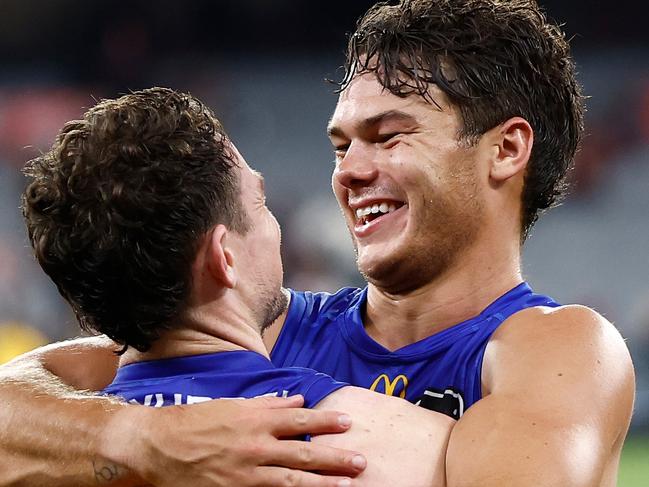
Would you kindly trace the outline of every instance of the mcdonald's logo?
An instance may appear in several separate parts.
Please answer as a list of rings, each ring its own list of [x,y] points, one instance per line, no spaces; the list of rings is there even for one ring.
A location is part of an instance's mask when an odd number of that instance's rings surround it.
[[[400,398],[405,398],[407,386],[408,386],[408,379],[405,375],[401,374],[394,378],[392,381],[387,374],[382,374],[377,377],[371,385],[370,390],[377,392],[383,392],[377,389],[382,381],[384,388],[384,394],[394,396],[395,391],[399,383],[402,383],[403,386],[398,394]]]

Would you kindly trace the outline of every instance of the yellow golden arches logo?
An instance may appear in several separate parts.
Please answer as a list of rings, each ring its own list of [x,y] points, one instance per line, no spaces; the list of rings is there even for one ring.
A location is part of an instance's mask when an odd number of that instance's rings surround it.
[[[384,386],[384,393],[387,395],[393,396],[397,386],[401,381],[403,385],[402,389],[398,397],[405,398],[407,386],[408,386],[408,379],[405,375],[401,374],[397,376],[394,380],[390,380],[387,374],[382,374],[377,377],[371,385],[370,390],[378,392],[377,389],[380,383],[383,382]]]

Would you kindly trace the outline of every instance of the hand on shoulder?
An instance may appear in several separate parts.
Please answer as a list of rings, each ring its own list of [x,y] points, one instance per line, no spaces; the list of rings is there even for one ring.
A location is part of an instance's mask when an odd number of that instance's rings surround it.
[[[288,399],[267,397],[248,400],[215,400],[195,405],[160,408],[137,406],[125,409],[124,414],[106,427],[106,458],[112,458],[152,484],[159,486],[191,485],[195,487],[221,485],[254,486],[258,485],[277,486],[288,485],[322,487],[335,487],[344,476],[353,477],[363,470],[351,461],[358,453],[286,438],[296,438],[308,434],[345,432],[350,425],[340,421],[341,412],[319,411],[299,408],[304,401],[299,396]],[[317,475],[313,471],[327,471],[330,475]],[[125,442],[125,433],[131,438]]]

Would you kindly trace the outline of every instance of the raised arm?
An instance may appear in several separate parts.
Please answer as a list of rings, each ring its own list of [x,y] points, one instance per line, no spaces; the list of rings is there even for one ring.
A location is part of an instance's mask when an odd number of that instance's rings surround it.
[[[615,487],[620,452],[630,421],[634,395],[634,376],[630,357],[623,340],[611,324],[592,310],[583,307],[571,306],[554,309],[530,309],[514,315],[497,331],[488,347],[483,370],[483,386],[486,397],[473,406],[458,422],[450,438],[447,462],[449,487],[558,487]]]
[[[111,484],[136,486],[148,482],[162,487],[184,485],[196,487],[229,485],[246,486],[283,486],[292,478],[292,485],[312,487],[339,485],[340,477],[316,475],[307,471],[320,470],[353,476],[363,469],[351,463],[355,453],[312,444],[305,447],[278,439],[312,433],[339,432],[347,430],[350,424],[338,413],[299,409],[302,398],[265,398],[248,401],[214,401],[192,406],[176,406],[158,409],[124,404],[105,397],[95,397],[86,392],[80,392],[69,385],[94,389],[102,388],[113,376],[116,364],[112,354],[115,346],[102,339],[84,339],[49,346],[26,355],[0,367],[0,486],[94,486]],[[63,381],[47,369],[61,376]]]
[[[367,459],[367,468],[355,481],[355,485],[370,487],[384,486],[397,487],[442,487],[446,485],[445,468],[446,450],[450,433],[455,421],[448,416],[421,408],[401,399],[354,387],[344,387],[326,398],[316,407],[326,409],[330,408],[347,411],[355,421],[350,431],[340,435],[315,436],[312,441],[332,446],[362,451]]]

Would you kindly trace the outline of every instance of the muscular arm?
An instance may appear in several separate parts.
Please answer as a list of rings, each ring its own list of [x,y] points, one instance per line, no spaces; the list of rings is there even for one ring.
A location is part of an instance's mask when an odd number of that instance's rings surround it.
[[[492,339],[487,350],[483,372],[483,386],[485,397],[470,409],[458,422],[451,435],[447,455],[448,487],[559,487],[614,487],[620,451],[629,425],[634,395],[634,376],[629,354],[621,337],[610,323],[588,308],[572,306],[555,309],[531,309],[516,314],[500,327]]]
[[[371,487],[381,486],[400,487],[445,487],[445,469],[446,449],[450,433],[455,421],[448,417],[413,405],[404,400],[354,387],[345,387],[324,399],[316,408],[327,409],[332,408],[348,412],[354,419],[353,427],[344,434],[317,436],[312,441],[334,446],[362,451],[367,459],[367,467],[363,473],[357,477],[355,485]]]
[[[114,374],[116,364],[111,354],[115,347],[102,339],[85,339],[46,347],[0,367],[0,486],[94,486],[108,484],[121,477],[120,486],[141,486],[140,477],[157,486],[191,485],[195,487],[228,485],[247,486],[261,485],[274,486],[286,485],[288,477],[296,487],[336,486],[340,477],[314,475],[306,471],[320,470],[353,476],[363,469],[353,465],[354,453],[313,444],[306,447],[279,438],[315,433],[332,433],[345,431],[349,426],[339,421],[340,413],[298,409],[302,402],[301,398],[265,398],[248,401],[214,401],[192,406],[175,406],[159,409],[124,404],[105,397],[94,397],[70,386],[98,389],[107,384]],[[128,470],[135,473],[130,477],[123,477]],[[64,383],[48,369],[62,376]]]
[[[94,397],[67,386],[44,368],[37,365],[44,356],[56,347],[46,347],[40,351],[29,354],[0,367],[0,485],[81,485],[101,485],[102,475],[106,476],[105,467],[115,470],[116,464],[110,459],[102,439],[108,437],[112,425],[120,421],[120,416],[125,409],[124,405],[111,399]],[[72,383],[81,379],[80,371],[75,371],[67,378]],[[77,342],[71,344],[71,352],[77,351]],[[96,344],[94,340],[89,348],[94,350]],[[98,477],[96,471],[103,472]],[[81,458],[85,461],[75,461]]]

